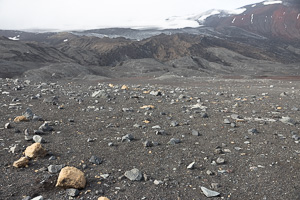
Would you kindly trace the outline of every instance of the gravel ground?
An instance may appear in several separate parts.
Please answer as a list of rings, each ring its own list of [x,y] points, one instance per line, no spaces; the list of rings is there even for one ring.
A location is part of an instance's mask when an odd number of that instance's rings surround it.
[[[36,83],[20,80],[0,79],[0,122],[1,126],[0,135],[0,199],[30,199],[41,196],[45,199],[97,199],[102,195],[112,200],[121,199],[178,200],[207,199],[203,187],[219,193],[214,199],[292,200],[300,199],[300,165],[299,161],[300,123],[300,88],[299,79],[234,79],[198,78],[191,79],[169,77],[169,79],[130,78],[100,81],[61,81],[53,83]],[[84,189],[80,189],[76,197],[69,196],[68,190],[55,186],[59,173],[48,169],[50,165],[74,166],[84,172],[87,183]],[[44,140],[42,145],[49,153],[43,158],[31,159],[25,168],[12,167],[14,162],[23,156],[23,151],[35,141],[25,141],[25,128],[31,137],[46,120],[54,130],[38,133]],[[28,107],[36,116],[28,121],[14,122],[15,117],[23,115]],[[138,169],[138,180],[130,180],[128,174],[131,169]],[[133,138],[123,137],[130,133]]]

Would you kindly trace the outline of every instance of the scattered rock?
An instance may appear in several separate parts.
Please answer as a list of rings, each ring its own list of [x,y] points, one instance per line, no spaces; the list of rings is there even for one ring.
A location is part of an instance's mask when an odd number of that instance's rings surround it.
[[[32,200],[43,200],[44,199],[43,196],[38,196],[31,199]]]
[[[121,141],[124,142],[129,142],[133,140],[134,140],[134,136],[130,134],[126,134],[128,135],[123,136]]]
[[[214,174],[211,170],[207,170],[206,173],[208,175],[214,175]]]
[[[154,125],[156,126],[152,126],[152,129],[160,129],[162,128],[158,125]]]
[[[58,97],[56,96],[52,96],[50,97],[44,98],[43,102],[48,104],[57,105],[58,103]]]
[[[6,123],[4,127],[5,129],[9,129],[12,128],[11,124],[10,123]]]
[[[21,158],[13,163],[13,165],[14,167],[19,168],[26,167],[28,165],[29,161],[29,159],[25,157],[21,157]]]
[[[14,120],[14,122],[20,122],[29,121],[26,117],[22,115],[23,116],[17,116]]]
[[[211,187],[212,189],[216,189],[220,188],[220,184],[218,183],[211,183]]]
[[[192,130],[192,135],[195,136],[200,136],[200,133],[196,130]]]
[[[49,168],[48,169],[49,173],[50,173],[54,174],[59,172],[63,167],[63,165],[51,165],[47,167]]]
[[[110,98],[110,97],[106,92],[105,90],[98,90],[100,91],[96,91],[92,93],[92,97],[95,98]]]
[[[150,95],[157,96],[161,96],[161,92],[159,91],[152,91],[151,90]]]
[[[281,122],[285,124],[292,125],[296,125],[296,121],[295,121],[289,117],[282,117],[282,119],[280,119]]]
[[[159,180],[154,180],[154,184],[157,185],[163,184],[163,181]]]
[[[194,169],[195,163],[196,162],[194,162],[190,163],[187,167],[187,169]]]
[[[102,163],[102,159],[98,158],[98,157],[93,155],[92,157],[91,155],[91,159],[90,157],[89,162],[93,164],[100,165]]]
[[[225,119],[224,119],[223,123],[226,124],[231,124],[231,123],[227,118]]]
[[[129,171],[126,171],[124,175],[125,177],[132,181],[141,181],[143,177],[142,174],[138,169],[135,168]]]
[[[74,188],[68,188],[70,189],[66,189],[66,193],[68,196],[75,197],[79,195],[79,190]]]
[[[170,126],[174,127],[179,126],[179,123],[176,121],[172,121],[170,125]]]
[[[215,197],[220,195],[220,193],[215,191],[210,190],[204,187],[201,187],[202,192],[203,192],[206,197]]]
[[[33,137],[29,135],[28,130],[29,129],[25,129],[24,133],[25,135],[25,139],[26,141],[30,141],[33,140]]]
[[[35,143],[30,146],[26,148],[25,152],[25,156],[26,156],[33,159],[34,158],[40,157],[40,158],[44,157],[47,153],[48,152],[44,149],[40,143]]]
[[[253,128],[251,129],[249,129],[248,132],[249,134],[254,135],[258,134],[259,133],[257,129]]]
[[[224,164],[225,163],[225,159],[219,157],[216,161],[217,164]]]
[[[34,115],[31,109],[29,108],[27,108],[23,114],[23,117],[24,115],[26,119],[31,120],[32,119]]]
[[[121,90],[128,90],[130,88],[126,85],[122,85]]]
[[[99,197],[98,200],[111,200],[109,198],[105,197]]]
[[[40,130],[44,132],[52,131],[54,129],[46,122],[40,126],[39,129]]]
[[[34,142],[39,143],[45,143],[45,141],[42,137],[38,135],[34,135],[32,138]]]
[[[81,189],[85,188],[86,184],[86,180],[83,172],[78,169],[74,167],[64,167],[60,172],[57,180],[56,187],[70,188]]]
[[[170,140],[167,144],[172,145],[174,145],[182,142],[181,141],[180,139],[173,138],[171,139]]]

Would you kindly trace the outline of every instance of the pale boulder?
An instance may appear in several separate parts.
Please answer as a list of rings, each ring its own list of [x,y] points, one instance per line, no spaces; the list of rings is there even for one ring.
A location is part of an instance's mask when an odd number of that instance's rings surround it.
[[[85,188],[86,184],[86,180],[83,172],[78,169],[74,167],[65,167],[60,171],[59,176],[56,185],[56,187],[71,188],[81,189]]]
[[[35,143],[30,146],[26,148],[25,152],[25,156],[33,159],[38,157],[42,158],[43,157],[47,154],[47,152],[42,146],[40,143]]]
[[[106,197],[99,197],[98,200],[111,200]]]
[[[17,116],[14,120],[14,122],[20,122],[25,121],[29,121],[26,117],[22,115],[23,116]]]
[[[19,168],[26,167],[28,165],[29,161],[29,159],[25,157],[21,157],[21,158],[13,163],[13,165],[14,167]]]

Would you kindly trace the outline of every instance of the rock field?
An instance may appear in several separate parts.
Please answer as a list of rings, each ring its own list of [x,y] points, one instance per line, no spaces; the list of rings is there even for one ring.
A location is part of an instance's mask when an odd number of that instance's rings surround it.
[[[300,199],[300,164],[299,160],[300,150],[300,87],[299,80],[187,78],[159,79],[126,78],[97,81],[68,80],[52,82],[35,82],[23,79],[0,79],[0,195],[0,199],[38,200],[75,199],[115,200],[119,199],[162,200],[182,200],[223,199],[274,200],[278,199],[293,200]]]

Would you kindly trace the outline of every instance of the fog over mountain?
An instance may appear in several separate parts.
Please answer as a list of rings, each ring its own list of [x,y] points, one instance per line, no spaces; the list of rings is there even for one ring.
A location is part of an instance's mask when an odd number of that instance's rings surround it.
[[[259,2],[259,0],[247,0],[238,1],[230,0],[226,1],[212,0],[208,2],[203,0],[175,0],[177,1],[166,0],[162,1],[158,0],[146,1],[130,0],[125,1],[115,0],[106,1],[90,0],[42,0],[0,0],[0,29],[35,30],[40,30],[44,29],[53,31],[62,30],[66,31],[73,30],[80,30],[104,28],[113,28],[117,27],[126,28],[172,28],[195,27],[199,25],[194,21],[186,19],[190,16],[194,16],[211,9],[219,9],[230,10],[235,9],[244,5]],[[176,21],[172,20],[165,20],[174,18],[178,19]]]

